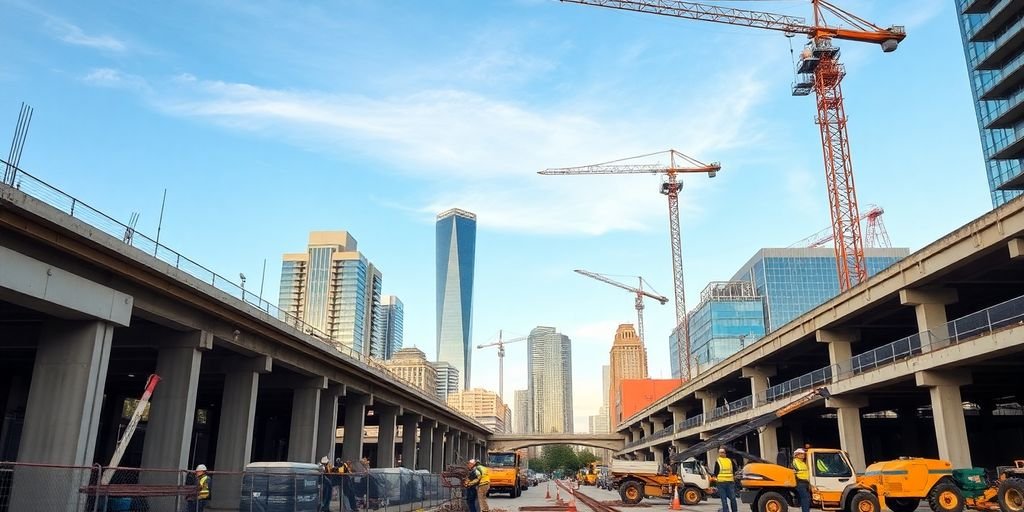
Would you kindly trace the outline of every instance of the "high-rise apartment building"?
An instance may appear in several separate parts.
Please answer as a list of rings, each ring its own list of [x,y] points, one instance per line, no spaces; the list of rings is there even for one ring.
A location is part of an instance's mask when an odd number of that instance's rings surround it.
[[[440,400],[446,402],[449,395],[457,392],[461,389],[460,385],[459,370],[449,363],[441,361],[432,364],[436,370],[436,394]]]
[[[606,433],[610,433],[609,402],[611,390],[610,385],[610,365],[602,365],[602,385],[601,389],[602,399],[602,404],[598,411],[598,414],[589,417],[589,432],[593,434]]]
[[[566,336],[559,333],[552,327],[537,327],[530,332],[527,340],[530,411],[533,432],[552,433],[573,433],[573,406],[572,385],[571,340]]]
[[[450,394],[447,399],[447,405],[475,419],[492,431],[498,433],[510,432],[512,425],[511,420],[512,416],[510,408],[502,402],[496,393],[483,389],[475,388],[470,390],[460,391]]]
[[[426,393],[431,395],[436,394],[437,376],[437,371],[431,363],[427,361],[425,353],[415,347],[399,349],[395,354],[393,358],[380,362],[386,369],[407,382],[411,383]]]
[[[385,323],[384,331],[384,359],[391,359],[397,351],[403,347],[404,324],[404,308],[403,304],[399,298],[393,295],[386,295],[381,300],[382,317]]]
[[[628,379],[644,379],[648,378],[647,354],[643,341],[639,338],[632,324],[620,324],[616,331],[612,347],[610,351],[610,384],[609,395],[614,395],[614,391],[620,387],[623,380]],[[616,406],[616,396],[607,397],[609,409],[609,431],[614,432],[619,420],[619,415]]]
[[[515,408],[514,415],[515,433],[528,433],[533,431],[531,422],[532,416],[530,409],[530,399],[529,390],[516,390],[514,393],[515,396],[514,401]]]
[[[764,300],[749,281],[730,281],[728,282],[712,282],[702,291],[699,304],[688,314],[689,328],[691,339],[691,370],[695,376],[738,351],[744,346],[761,338],[766,334]]]
[[[1021,70],[1024,59],[1024,2],[1017,0],[956,0],[972,93],[974,97],[992,203],[996,207],[1019,195],[1024,186],[1024,78]]]
[[[437,361],[446,361],[459,370],[461,389],[469,389],[471,378],[471,355],[472,299],[475,264],[476,224],[475,214],[459,209],[449,209],[437,215],[436,230],[436,283]]]
[[[357,241],[346,231],[331,232],[310,232],[307,252],[283,255],[279,307],[284,312],[326,335],[336,343],[361,354],[382,358],[384,340],[382,313],[380,306],[382,274],[357,249]]]

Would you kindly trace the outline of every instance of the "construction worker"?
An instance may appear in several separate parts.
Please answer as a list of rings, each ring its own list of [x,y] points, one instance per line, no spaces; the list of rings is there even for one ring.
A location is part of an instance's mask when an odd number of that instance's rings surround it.
[[[806,455],[806,451],[799,447],[794,453],[794,457],[791,464],[791,468],[795,471],[797,483],[796,489],[802,512],[809,512],[811,497],[809,481],[810,471],[805,459]]]
[[[721,500],[722,506],[722,512],[738,512],[735,483],[735,474],[736,466],[733,460],[727,456],[727,452],[724,447],[720,447],[718,451],[718,457],[716,461],[713,473],[716,479],[716,490]]]
[[[196,476],[198,489],[195,504],[195,512],[203,512],[207,503],[211,497],[211,478],[207,473],[207,467],[203,464],[199,464],[196,468],[195,472]]]
[[[352,466],[349,461],[342,462],[340,458],[336,460],[336,471],[340,474],[341,482],[341,490],[344,500],[348,505],[348,512],[355,512],[357,509],[357,504]]]
[[[464,486],[465,496],[469,512],[478,512],[476,487],[480,480],[474,480],[476,461],[475,459],[470,459],[467,463],[467,468],[469,472],[463,484]]]
[[[828,466],[824,460],[820,457],[815,457],[815,462],[816,474],[827,474],[830,470]],[[805,443],[804,448],[805,453],[805,457],[809,456],[811,448],[811,443]]]
[[[333,493],[333,484],[329,476],[332,471],[330,464],[330,460],[327,456],[321,457],[320,465],[321,475],[320,479],[321,487],[321,503],[320,512],[330,512],[330,504]]]
[[[476,489],[477,512],[490,512],[487,497],[490,487],[490,482],[489,469],[476,461],[475,459],[470,459],[470,467],[471,471],[469,481]]]

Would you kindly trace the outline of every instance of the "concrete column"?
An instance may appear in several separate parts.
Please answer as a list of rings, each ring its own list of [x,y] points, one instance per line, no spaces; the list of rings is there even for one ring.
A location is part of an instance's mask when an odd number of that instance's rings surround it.
[[[377,450],[377,460],[376,467],[381,468],[391,468],[395,467],[395,451],[396,419],[401,410],[397,407],[377,405],[373,408],[379,419],[378,439]]]
[[[252,449],[254,419],[259,386],[259,374],[271,372],[272,359],[268,357],[259,357],[232,365],[232,370],[225,375],[216,452],[216,466],[210,470],[241,472],[250,461]],[[223,492],[214,492],[211,499],[212,508],[236,509],[239,505],[239,493]],[[225,474],[218,476],[217,487],[223,489],[241,489],[241,476]],[[206,463],[200,460],[196,463]]]
[[[915,373],[915,379],[918,386],[929,388],[939,454],[940,459],[950,460],[954,468],[967,468],[972,467],[965,420],[963,411],[960,387],[971,383],[971,375],[964,371],[948,370],[944,371],[923,371]]]
[[[934,337],[932,341],[947,340],[951,334],[945,325],[947,321],[946,305],[956,303],[958,299],[956,290],[947,288],[923,288],[919,289],[908,289],[900,290],[900,304],[914,306],[919,332],[930,331]]]
[[[767,365],[765,366],[745,367],[741,369],[741,377],[750,379],[751,391],[754,401],[753,403],[755,407],[767,403],[765,392],[770,386],[769,378],[776,376],[776,367]]]
[[[718,446],[712,446],[707,450],[706,455],[706,462],[709,468],[713,468],[713,463],[717,458],[717,454]],[[712,437],[714,435],[711,433],[702,433],[698,436],[702,442]]]
[[[661,447],[656,446],[649,449],[653,456],[653,460],[657,463],[659,467],[664,463],[664,452]]]
[[[476,458],[474,453],[471,452],[471,446],[473,446],[471,440],[471,436],[467,433],[463,433],[461,441],[459,451],[460,455],[459,462],[467,461],[472,458]]]
[[[650,419],[652,434],[661,430],[665,428],[666,419],[654,416],[653,415]]]
[[[327,456],[333,462],[337,456],[336,449],[337,437],[339,396],[344,393],[344,386],[339,384],[330,384],[327,389],[321,390],[316,440],[316,456],[313,460],[317,460],[323,456]]]
[[[402,441],[403,450],[402,451],[402,466],[408,469],[418,469],[417,460],[417,434],[418,424],[422,418],[421,416],[412,414],[404,414],[401,418],[403,428]]]
[[[372,396],[348,392],[345,399],[345,423],[342,452],[342,458],[346,461],[357,461],[362,458],[363,446],[363,436],[365,425],[366,407],[372,403]]]
[[[681,425],[685,422],[686,418],[686,410],[680,405],[669,405],[668,410],[672,415],[673,431],[678,432]]]
[[[773,462],[775,461],[779,452],[777,431],[778,423],[772,423],[762,428],[758,433],[760,456],[763,458]]]
[[[423,420],[420,424],[420,428],[419,443],[417,447],[417,456],[416,469],[431,470],[433,469],[432,461],[434,433],[437,423],[433,420]]]
[[[653,423],[649,420],[641,420],[640,423],[642,430],[643,434],[643,438],[649,437],[653,432]]]
[[[854,395],[850,396],[834,396],[826,401],[826,407],[836,409],[837,415],[839,434],[841,448],[846,451],[856,472],[863,473],[866,467],[866,461],[861,423],[861,413],[860,409],[868,405],[866,397]]]
[[[322,376],[304,380],[293,391],[293,396],[288,448],[288,460],[292,462],[317,463],[321,459],[317,455],[317,447],[321,391],[327,388],[327,379]]]
[[[444,447],[443,456],[444,466],[447,467],[453,463],[454,451],[454,447],[457,442],[457,438],[460,432],[450,429],[444,437]]]
[[[436,473],[442,472],[445,466],[444,452],[445,438],[445,434],[448,429],[447,425],[442,425],[438,423],[433,432],[432,452],[431,463],[431,472]]]

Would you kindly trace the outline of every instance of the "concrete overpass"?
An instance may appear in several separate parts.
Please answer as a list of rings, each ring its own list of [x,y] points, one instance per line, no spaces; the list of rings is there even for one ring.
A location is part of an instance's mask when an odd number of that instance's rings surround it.
[[[619,456],[663,460],[667,453],[693,444],[719,430],[775,409],[816,386],[827,385],[835,396],[824,405],[795,413],[739,443],[746,449],[772,459],[780,449],[791,450],[807,442],[821,446],[842,446],[861,471],[868,462],[906,455],[940,457],[951,460],[955,467],[1003,465],[1024,452],[1022,404],[1024,393],[1020,370],[1024,365],[1024,199],[1016,200],[980,217],[757,341],[617,426],[629,440]]]
[[[492,434],[489,438],[487,444],[488,450],[497,451],[504,451],[530,447],[557,444],[579,445],[615,451],[619,451],[623,449],[625,442],[625,437],[620,433],[606,434],[574,434],[553,433],[549,434]]]
[[[182,469],[203,463],[218,471],[239,471],[250,461],[317,461],[324,455],[352,460],[369,455],[377,467],[403,466],[437,471],[452,462],[482,455],[489,429],[379,368],[367,359],[325,341],[326,337],[295,319],[283,319],[271,307],[217,274],[20,171],[12,185],[0,183],[0,368],[0,408],[5,414],[0,436],[0,459],[77,466],[108,462],[125,419],[125,402],[140,395],[149,372],[164,378],[155,393],[147,422],[126,454],[122,465]],[[238,493],[215,493],[216,508],[237,506]],[[364,444],[364,429],[377,426],[377,444]],[[224,490],[238,486],[226,474],[217,480]]]

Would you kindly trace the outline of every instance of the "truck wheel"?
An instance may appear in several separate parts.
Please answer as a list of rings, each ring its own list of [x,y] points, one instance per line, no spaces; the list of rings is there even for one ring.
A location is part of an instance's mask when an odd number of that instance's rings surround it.
[[[643,486],[638,482],[632,481],[621,484],[620,489],[620,496],[624,504],[634,505],[640,503],[644,495]]]
[[[933,512],[962,512],[965,504],[963,496],[958,487],[953,483],[947,480],[943,480],[936,484],[929,493],[928,498],[929,506]]]
[[[880,507],[879,502],[876,496],[869,492],[856,492],[850,500],[848,512],[880,512]]]
[[[894,512],[912,512],[917,509],[920,504],[920,499],[914,498],[886,498],[886,506]]]
[[[757,508],[758,512],[788,512],[788,503],[786,499],[782,494],[772,491],[762,493],[757,500]]]
[[[1024,479],[1018,478],[1009,478],[1000,483],[997,492],[997,497],[999,505],[1002,511],[1009,512],[1020,512],[1024,511]]]
[[[681,498],[684,505],[692,506],[699,504],[702,498],[702,493],[697,487],[693,486],[687,486],[683,489]]]

